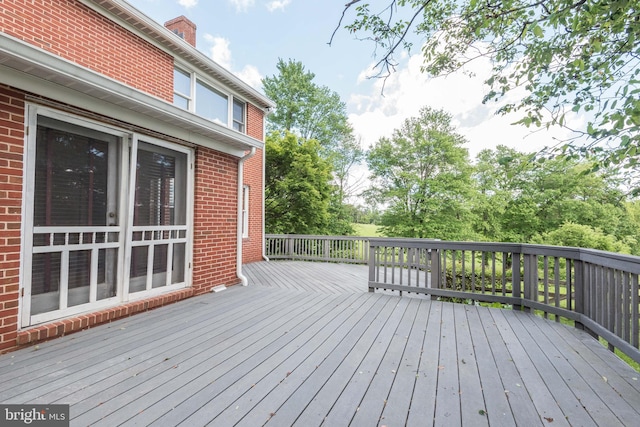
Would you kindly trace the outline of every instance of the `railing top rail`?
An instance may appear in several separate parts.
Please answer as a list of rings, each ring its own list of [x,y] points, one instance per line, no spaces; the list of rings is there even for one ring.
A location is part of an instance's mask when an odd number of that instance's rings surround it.
[[[633,273],[640,274],[640,257],[631,255],[603,251],[594,249],[531,244],[483,242],[462,242],[425,239],[379,238],[371,238],[370,247],[379,247],[392,246],[412,248],[438,249],[449,250],[469,250],[501,252],[509,252],[544,256],[559,257],[596,264]]]
[[[271,238],[278,239],[276,238],[306,239],[329,240],[368,240],[373,238],[371,237],[349,236],[337,236],[315,235],[311,235],[289,234],[265,234],[265,238]]]

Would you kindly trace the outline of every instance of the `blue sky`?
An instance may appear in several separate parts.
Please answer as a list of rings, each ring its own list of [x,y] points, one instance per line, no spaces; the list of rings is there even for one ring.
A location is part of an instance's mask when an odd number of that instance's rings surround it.
[[[134,7],[161,24],[180,15],[185,15],[197,25],[197,48],[217,62],[229,69],[260,91],[260,78],[275,75],[278,58],[298,60],[316,75],[315,82],[337,92],[346,104],[350,122],[365,149],[381,137],[390,135],[405,119],[417,115],[422,106],[442,108],[451,113],[459,132],[466,137],[471,159],[483,148],[493,148],[500,143],[523,151],[531,152],[553,144],[553,137],[563,139],[569,135],[561,131],[535,132],[519,126],[510,125],[519,117],[494,116],[493,112],[499,105],[483,106],[481,100],[486,89],[482,83],[489,70],[488,61],[473,62],[471,70],[477,75],[473,79],[461,73],[435,79],[429,78],[420,71],[421,59],[419,55],[402,54],[397,72],[387,81],[383,95],[380,80],[370,79],[374,62],[372,45],[357,40],[343,28],[338,31],[331,47],[327,43],[340,18],[345,1],[274,0],[126,0]],[[581,127],[580,118],[573,118],[572,127]],[[518,92],[509,95],[518,98]]]

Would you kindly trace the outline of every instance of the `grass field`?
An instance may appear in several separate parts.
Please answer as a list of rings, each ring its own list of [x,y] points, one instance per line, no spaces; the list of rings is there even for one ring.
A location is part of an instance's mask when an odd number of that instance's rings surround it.
[[[380,237],[381,235],[379,231],[379,227],[374,224],[361,224],[353,223],[352,225],[355,231],[357,236],[364,237]]]

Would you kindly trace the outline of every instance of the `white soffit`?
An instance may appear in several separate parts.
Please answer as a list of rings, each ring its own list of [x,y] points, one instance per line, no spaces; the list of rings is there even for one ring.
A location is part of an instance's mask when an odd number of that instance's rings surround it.
[[[155,97],[45,51],[6,34],[0,33],[0,83],[4,83],[22,90],[142,127],[196,144],[238,156],[251,147],[262,148],[263,142],[227,127],[210,121]]]

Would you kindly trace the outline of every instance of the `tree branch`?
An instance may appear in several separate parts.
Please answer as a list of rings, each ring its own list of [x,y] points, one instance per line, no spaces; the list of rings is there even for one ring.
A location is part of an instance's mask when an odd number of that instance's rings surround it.
[[[332,34],[329,42],[328,43],[329,46],[331,46],[335,35],[339,29],[346,13],[349,8],[354,4],[359,2],[362,0],[353,0],[346,4],[345,5],[342,14],[338,23]]]

